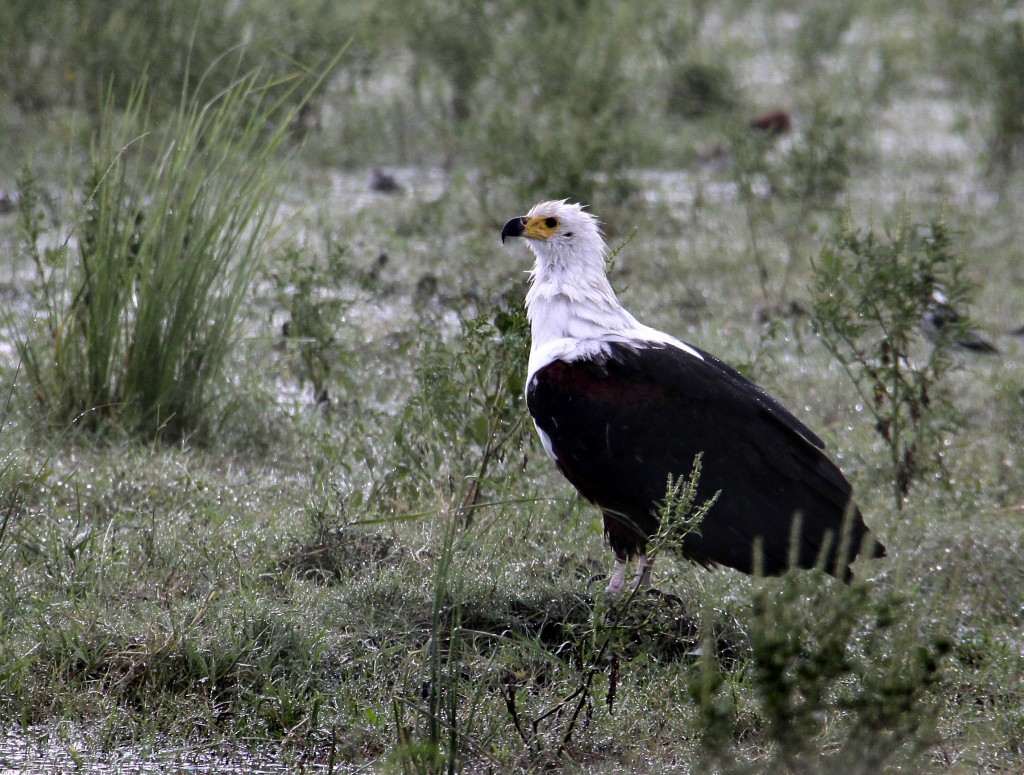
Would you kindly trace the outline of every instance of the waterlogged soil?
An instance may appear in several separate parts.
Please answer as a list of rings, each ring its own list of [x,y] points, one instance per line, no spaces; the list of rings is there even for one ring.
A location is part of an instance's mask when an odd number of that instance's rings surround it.
[[[400,246],[423,242],[422,236],[374,233],[388,222],[376,213],[428,211],[465,182],[438,168],[401,167],[384,171],[394,187],[381,190],[378,170],[318,170],[301,177],[287,192],[278,216],[277,242],[282,246],[297,246],[309,256],[322,255],[330,240],[342,245],[352,276],[336,278],[317,289],[317,301],[338,301],[344,308],[343,323],[351,337],[369,350],[394,349],[422,320],[425,306],[431,306],[432,323],[445,335],[458,331],[460,306],[478,278],[446,277],[446,245],[439,243],[435,255],[422,255],[422,244],[404,256]],[[862,145],[869,150],[872,174],[851,177],[848,201],[855,218],[892,214],[906,198],[913,218],[926,219],[944,203],[983,219],[1001,204],[1000,193],[985,181],[978,160],[985,143],[974,124],[965,124],[961,105],[937,91],[896,102],[877,117]],[[739,191],[727,170],[731,160],[728,152],[684,169],[635,171],[631,177],[637,191],[652,211],[638,225],[643,243],[658,239],[684,263],[708,253],[742,256],[750,249],[750,230],[741,227],[744,218]],[[17,345],[29,320],[41,311],[33,308],[35,297],[24,290],[39,284],[37,268],[24,257],[0,269],[0,300],[6,313],[0,320],[0,358],[6,367],[17,363]],[[279,253],[272,248],[267,270],[253,289],[246,351],[258,352],[277,339],[288,318],[286,299],[296,289],[282,280],[273,262]],[[492,244],[474,251],[490,250],[495,260],[480,256],[483,271],[491,276],[476,287],[525,275],[530,257],[520,252],[502,250],[496,235]],[[43,236],[41,248],[64,246],[73,253],[76,247],[72,218]],[[8,256],[16,256],[16,208],[0,213],[0,234]],[[285,406],[303,400],[303,389],[292,380],[278,378],[274,388]],[[650,233],[660,221],[677,224],[678,239]],[[781,138],[776,152],[783,155],[802,129],[797,116],[793,136]],[[608,224],[612,244],[629,233],[614,221]],[[55,211],[68,192],[47,191]],[[627,248],[617,264],[628,271],[634,262]],[[767,198],[771,193],[767,185],[755,183],[753,191]],[[496,277],[488,265],[502,265],[510,270]],[[825,227],[808,216],[807,230]],[[793,247],[767,245],[768,251],[785,252]],[[728,148],[709,137],[708,148]],[[925,203],[928,212],[914,212],[915,203]],[[424,220],[424,232],[434,228]],[[638,299],[626,299],[636,309]],[[521,211],[534,203],[523,201]]]

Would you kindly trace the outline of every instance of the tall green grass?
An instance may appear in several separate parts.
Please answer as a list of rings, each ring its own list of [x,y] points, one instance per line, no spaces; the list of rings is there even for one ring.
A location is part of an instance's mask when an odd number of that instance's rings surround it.
[[[297,109],[267,98],[269,84],[255,71],[240,78],[209,102],[186,96],[169,120],[158,123],[149,117],[145,81],[136,89],[123,113],[108,99],[90,155],[90,173],[82,185],[80,210],[58,250],[40,249],[41,234],[30,207],[23,207],[22,239],[38,270],[39,312],[22,345],[26,375],[38,402],[58,424],[73,422],[92,429],[112,419],[143,435],[177,438],[194,432],[216,417],[218,397],[240,334],[240,311],[273,231],[284,173],[279,153]],[[22,202],[33,201],[31,178],[22,178]],[[311,78],[293,79],[290,89],[308,89]]]

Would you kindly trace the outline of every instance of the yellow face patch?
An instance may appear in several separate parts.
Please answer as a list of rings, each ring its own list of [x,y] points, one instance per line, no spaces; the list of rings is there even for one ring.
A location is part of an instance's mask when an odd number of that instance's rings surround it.
[[[560,220],[552,216],[535,215],[526,219],[524,226],[523,236],[529,238],[546,240],[556,233],[560,225]]]

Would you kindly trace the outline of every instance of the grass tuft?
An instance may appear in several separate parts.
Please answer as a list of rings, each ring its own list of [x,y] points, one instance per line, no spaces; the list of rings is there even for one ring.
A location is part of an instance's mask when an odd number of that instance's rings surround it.
[[[277,155],[295,111],[265,100],[265,85],[258,72],[241,78],[208,104],[186,99],[169,122],[157,128],[149,119],[144,85],[139,87],[122,115],[108,100],[91,157],[92,172],[84,183],[78,219],[57,250],[39,248],[40,231],[31,204],[36,198],[31,176],[22,179],[22,237],[35,264],[42,311],[28,331],[22,348],[26,374],[38,403],[57,425],[73,423],[93,431],[112,421],[144,436],[177,439],[197,432],[215,418],[229,363],[240,338],[240,312],[272,231],[283,175]]]

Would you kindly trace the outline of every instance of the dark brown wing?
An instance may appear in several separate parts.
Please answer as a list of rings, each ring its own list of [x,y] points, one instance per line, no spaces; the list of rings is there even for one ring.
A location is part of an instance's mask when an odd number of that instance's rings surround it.
[[[795,520],[800,519],[795,565],[813,568],[823,557],[825,570],[846,576],[847,566],[865,542],[868,530],[851,499],[851,486],[822,450],[822,441],[764,391],[707,353],[703,360],[674,346],[610,344],[606,355],[594,360],[555,361],[537,371],[528,388],[528,407],[539,429],[545,434],[560,469],[581,494],[609,513],[623,515],[623,522],[640,527],[634,545],[612,548],[621,553],[635,553],[658,527],[654,514],[665,493],[667,478],[689,475],[696,454],[704,453],[698,495],[702,500],[722,491],[696,535],[688,537],[683,553],[699,562],[724,564],[748,573],[754,571],[755,544],[760,546],[764,573],[777,574],[788,568]],[[836,550],[845,526],[848,532],[842,559]],[[869,551],[876,556],[884,551],[879,543],[868,540]]]

